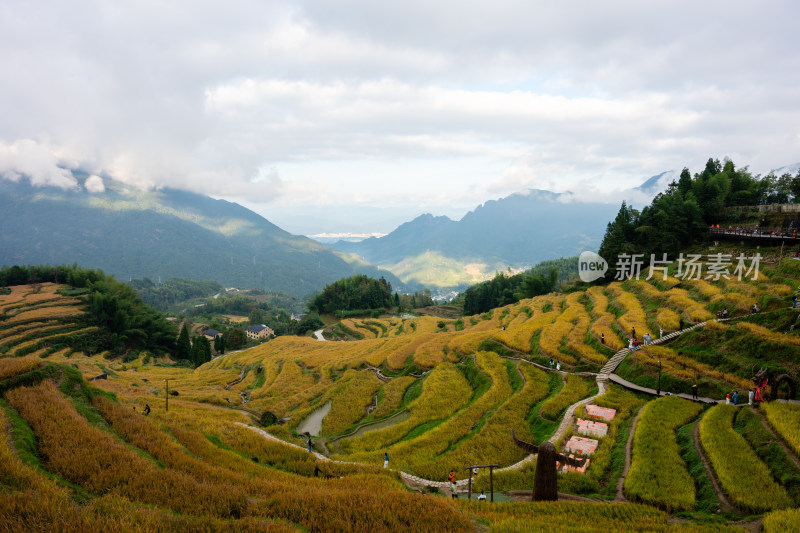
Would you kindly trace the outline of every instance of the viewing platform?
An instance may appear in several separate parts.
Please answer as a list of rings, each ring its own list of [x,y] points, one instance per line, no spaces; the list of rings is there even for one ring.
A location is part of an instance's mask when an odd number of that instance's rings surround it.
[[[781,229],[749,228],[742,227],[740,228],[709,228],[709,233],[711,237],[716,239],[723,238],[728,239],[758,241],[763,242],[768,241],[777,243],[784,242],[800,243],[800,234],[797,229],[785,230]]]

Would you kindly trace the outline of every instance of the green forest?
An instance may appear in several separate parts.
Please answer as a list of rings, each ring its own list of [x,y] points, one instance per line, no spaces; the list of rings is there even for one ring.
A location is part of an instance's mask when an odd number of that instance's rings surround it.
[[[738,206],[758,205],[796,201],[800,198],[800,172],[793,178],[789,173],[779,176],[769,175],[765,177],[753,176],[746,167],[737,169],[731,160],[709,159],[702,171],[692,176],[687,168],[683,169],[678,180],[670,183],[666,191],[659,194],[640,212],[623,202],[615,219],[608,224],[599,252],[602,257],[609,261],[610,273],[614,273],[613,263],[620,254],[643,254],[647,258],[654,253],[659,260],[665,254],[675,254],[687,246],[707,240],[710,225],[726,222],[727,208]]]
[[[548,293],[556,289],[561,283],[573,280],[577,277],[577,257],[571,257],[543,262],[531,269],[515,275],[507,275],[499,271],[493,279],[469,287],[458,299],[463,299],[464,315],[472,315],[482,313],[494,308],[514,303],[522,299]]]
[[[326,286],[324,290],[314,296],[309,303],[309,310],[324,313],[333,314],[339,311],[366,310],[374,310],[389,307],[394,303],[391,284],[382,277],[378,280],[362,274],[359,274],[339,280]]]

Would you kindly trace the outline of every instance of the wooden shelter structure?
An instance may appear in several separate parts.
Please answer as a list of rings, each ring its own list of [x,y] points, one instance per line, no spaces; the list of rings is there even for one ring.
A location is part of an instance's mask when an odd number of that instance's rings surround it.
[[[555,447],[551,442],[547,441],[538,446],[518,439],[513,429],[511,433],[514,444],[528,453],[537,455],[537,460],[532,497],[532,501],[558,501],[557,482],[557,472],[556,463],[558,462],[579,468],[585,464],[586,458],[575,458],[557,453]]]

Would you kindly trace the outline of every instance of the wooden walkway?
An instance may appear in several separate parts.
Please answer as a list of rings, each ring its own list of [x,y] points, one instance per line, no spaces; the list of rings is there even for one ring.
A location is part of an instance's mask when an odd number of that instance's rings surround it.
[[[709,230],[709,234],[712,239],[717,239],[722,238],[736,240],[749,240],[753,241],[778,243],[783,242],[800,243],[800,234],[797,230],[776,232],[761,230],[743,230],[715,228]]]

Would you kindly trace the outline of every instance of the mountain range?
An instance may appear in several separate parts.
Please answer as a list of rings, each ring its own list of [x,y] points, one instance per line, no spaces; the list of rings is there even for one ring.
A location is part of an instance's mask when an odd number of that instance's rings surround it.
[[[288,233],[257,214],[237,204],[196,193],[172,189],[144,191],[107,179],[100,188],[87,183],[88,175],[73,171],[78,186],[71,189],[32,186],[25,178],[0,179],[0,265],[29,264],[77,264],[90,268],[100,268],[124,281],[134,278],[166,279],[176,277],[216,281],[225,285],[252,288],[304,297],[339,279],[360,273],[375,277],[384,276],[396,289],[406,289],[405,285],[389,272],[375,268],[352,255],[334,250],[309,238]]]
[[[357,273],[386,278],[396,289],[405,291],[428,287],[434,289],[460,289],[491,277],[498,271],[522,271],[546,260],[577,255],[585,249],[597,250],[608,223],[617,214],[618,204],[576,202],[572,194],[531,189],[482,204],[456,221],[446,216],[423,215],[400,225],[389,234],[356,242],[340,241],[327,245],[286,231],[239,204],[173,188],[146,192],[106,178],[98,184],[99,177],[74,171],[75,188],[35,187],[24,178],[0,179],[0,265],[27,264],[72,264],[101,269],[124,281],[133,278],[165,279],[175,277],[214,281],[226,285],[305,297],[332,282]],[[652,177],[636,190],[649,195],[657,193],[671,173],[667,172]]]
[[[384,237],[367,239],[359,242],[338,241],[330,246],[342,251],[357,254],[366,261],[391,271],[405,282],[422,284],[428,286],[451,287],[482,281],[497,271],[522,270],[545,260],[577,255],[581,250],[598,248],[609,220],[613,219],[620,206],[616,204],[571,202],[569,193],[560,194],[542,190],[532,189],[500,199],[489,201],[466,214],[461,220],[455,221],[445,216],[422,215],[402,225]]]

